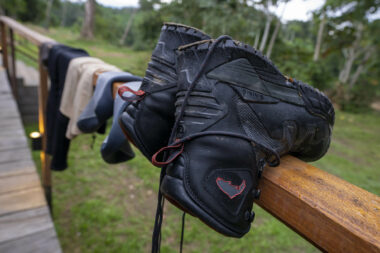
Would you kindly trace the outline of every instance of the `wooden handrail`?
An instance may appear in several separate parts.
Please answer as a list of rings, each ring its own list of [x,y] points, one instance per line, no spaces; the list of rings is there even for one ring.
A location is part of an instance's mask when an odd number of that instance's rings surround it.
[[[16,21],[11,18],[4,16],[0,16],[0,21],[8,27],[12,29],[16,33],[25,38],[29,41],[37,46],[39,46],[44,43],[49,43],[47,42],[53,43],[56,41],[52,39],[32,30],[28,28]]]
[[[277,218],[317,247],[323,251],[340,252],[380,252],[380,198],[377,196],[291,156],[282,157],[280,166],[266,168],[259,186],[263,192],[257,204]],[[3,36],[6,32],[5,25],[14,30],[14,32],[27,39],[38,46],[45,42],[53,42],[55,41],[29,29],[17,22],[3,15],[0,19],[2,30],[3,53],[6,40]],[[40,130],[44,131],[44,111],[46,106],[47,92],[47,73],[39,61],[41,82],[39,88]],[[47,167],[42,180],[49,185],[50,172]],[[115,94],[117,87],[123,83],[114,83],[113,89]],[[95,73],[93,80],[95,84],[99,73]],[[45,159],[44,155],[43,151],[40,158]]]
[[[320,249],[329,252],[380,252],[380,197],[366,191],[341,179],[291,156],[282,157],[280,166],[265,168],[259,187],[262,191],[258,204],[263,208]]]

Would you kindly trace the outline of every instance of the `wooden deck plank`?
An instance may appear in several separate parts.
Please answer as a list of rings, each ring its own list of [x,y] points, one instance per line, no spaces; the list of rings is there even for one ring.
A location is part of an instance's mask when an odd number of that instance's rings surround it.
[[[2,215],[29,209],[45,206],[47,205],[42,188],[39,186],[36,187],[18,191],[7,193],[9,194],[0,195],[0,216]],[[0,220],[0,227],[3,225]]]
[[[0,123],[0,129],[2,129],[4,127],[12,126],[17,127],[21,126],[22,128],[22,122],[20,118],[21,117],[12,117],[14,118],[10,118],[6,120],[1,120]]]
[[[0,103],[0,109],[1,111],[6,110],[12,110],[17,111],[18,109],[17,104],[10,98],[7,99],[2,97],[2,99]]]
[[[0,152],[3,151],[10,150],[8,149],[23,148],[28,148],[26,137],[23,135],[19,136],[21,135],[16,136],[10,135],[12,136],[1,136],[0,148]]]
[[[14,128],[9,127],[5,127],[0,130],[0,138],[4,137],[15,136],[25,136],[25,132],[24,129]]]
[[[19,160],[18,161],[14,161],[9,163],[4,163],[0,164],[0,179],[1,177],[5,177],[27,173],[36,172],[35,166],[32,160]]]
[[[20,149],[13,150],[15,149],[11,149],[0,151],[0,164],[3,163],[7,163],[16,161],[20,160],[31,159],[31,155],[29,149],[27,148],[20,148]]]
[[[24,237],[24,236],[40,232],[54,227],[50,217],[48,208],[45,206],[43,207],[31,209],[25,211],[17,212],[7,215],[0,216],[0,224],[2,225],[0,228],[0,244],[7,241],[14,240],[14,239]]]
[[[4,120],[2,124],[0,125],[1,129],[0,134],[1,134],[6,131],[15,130],[23,130],[23,126],[21,121],[18,120],[18,118],[9,118],[5,120]]]
[[[10,90],[8,90],[10,89],[6,87],[5,89],[4,86],[1,88],[0,89],[0,94],[1,98],[5,100],[5,99],[9,99],[9,100],[13,99],[13,96]]]
[[[0,112],[0,118],[3,120],[7,120],[9,118],[19,117],[19,115],[18,111],[12,110],[2,109]]]
[[[32,172],[19,175],[13,175],[5,177],[1,177],[2,183],[0,186],[0,196],[6,194],[8,194],[12,192],[22,190],[26,190],[30,188],[34,188],[40,186],[40,182],[37,173],[34,172],[36,171],[32,171]]]
[[[9,108],[11,107],[16,109],[17,111],[17,104],[16,102],[10,94],[12,93],[9,90],[9,94],[6,92],[5,91],[2,95],[2,100],[0,102],[0,108]],[[5,96],[3,95],[4,93],[5,95]]]
[[[13,117],[7,118],[6,119],[1,121],[0,123],[0,127],[3,128],[10,127],[8,126],[13,126],[19,128],[24,128],[23,125],[23,123],[21,117],[18,116],[19,114]]]
[[[281,159],[281,165],[277,167],[266,168],[259,186],[262,191],[258,204],[322,250],[330,252],[380,252],[380,197],[368,192],[341,179],[290,156],[287,156]]]
[[[62,252],[58,243],[57,237],[54,229],[52,228],[46,230],[19,238],[0,243],[0,252],[15,253],[60,253]]]

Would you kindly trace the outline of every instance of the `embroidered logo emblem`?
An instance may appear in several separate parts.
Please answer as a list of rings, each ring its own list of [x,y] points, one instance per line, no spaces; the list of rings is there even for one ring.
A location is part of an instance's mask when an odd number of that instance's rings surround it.
[[[230,199],[232,199],[239,195],[243,192],[246,187],[246,182],[244,179],[240,185],[232,185],[231,181],[227,181],[222,178],[218,177],[216,180],[216,183],[221,191],[225,193]]]

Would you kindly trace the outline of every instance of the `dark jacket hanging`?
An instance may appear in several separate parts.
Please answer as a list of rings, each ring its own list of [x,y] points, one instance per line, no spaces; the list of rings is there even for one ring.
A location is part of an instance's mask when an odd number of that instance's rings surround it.
[[[81,49],[72,48],[61,44],[56,44],[50,50],[48,60],[48,70],[51,83],[48,98],[46,111],[47,139],[47,153],[53,156],[52,157],[51,170],[63,170],[67,168],[67,156],[70,143],[70,140],[65,137],[65,135],[69,119],[60,113],[59,108],[67,71],[70,61],[75,58],[80,57],[88,56],[87,52]]]

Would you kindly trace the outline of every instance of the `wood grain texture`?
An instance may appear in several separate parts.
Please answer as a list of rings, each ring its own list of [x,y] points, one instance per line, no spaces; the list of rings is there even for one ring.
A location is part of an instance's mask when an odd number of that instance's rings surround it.
[[[60,248],[59,244],[54,228],[51,228],[46,230],[32,234],[28,235],[15,239],[6,241],[0,244],[0,252],[13,253],[60,253],[62,252]]]
[[[22,123],[20,118],[18,117],[10,117],[12,118],[8,118],[0,121],[0,129],[7,127],[13,126],[14,127],[20,127],[18,126],[22,127]]]
[[[24,237],[24,236],[40,232],[54,227],[50,217],[48,208],[45,206],[42,207],[31,209],[25,211],[17,212],[7,215],[0,216],[0,224],[3,224],[0,228],[0,243],[18,238]]]
[[[0,187],[0,196],[6,194],[16,191],[22,190],[26,190],[30,188],[40,187],[40,181],[38,176],[36,172],[32,171],[33,172],[26,173],[26,172],[20,175],[13,175],[2,177],[0,177],[1,182]]]
[[[6,110],[10,109],[12,110],[16,110],[18,109],[17,106],[16,102],[12,99],[9,97],[7,96],[1,100],[0,103],[0,110]]]
[[[26,137],[24,136],[15,136],[11,134],[7,134],[9,135],[1,135],[0,138],[1,138],[0,145],[0,152],[3,151],[5,151],[11,149],[25,148],[29,147],[27,145]]]
[[[0,195],[0,216],[6,214],[30,209],[39,207],[46,206],[46,201],[41,186],[37,186],[39,187],[30,188],[22,190],[11,192],[7,194]],[[4,225],[0,221],[0,227]]]
[[[4,137],[15,136],[25,136],[25,132],[24,129],[10,128],[5,128],[5,127],[0,130],[0,138]],[[1,119],[1,115],[0,117]]]
[[[2,177],[6,177],[23,174],[26,173],[36,172],[35,166],[32,160],[19,160],[13,162],[0,164],[0,178]]]
[[[315,167],[305,163],[294,157],[288,156],[282,158],[280,167],[265,168],[259,187],[263,192],[256,203],[322,250],[330,252],[380,252],[380,197],[366,191]]]
[[[125,83],[121,82],[114,82],[113,85],[112,91],[113,99],[117,98],[116,97],[116,95],[120,86],[121,86]]]
[[[2,55],[2,64],[7,70],[8,66],[8,54],[7,37],[8,37],[7,32],[6,25],[3,23],[0,24],[1,28],[1,37]]]
[[[47,149],[47,135],[45,134],[46,128],[46,112],[48,93],[48,73],[42,62],[42,59],[39,58],[39,70],[40,82],[38,88],[38,119],[39,131],[42,136],[42,149],[40,153],[41,163],[41,168],[42,184],[45,191],[45,196],[50,207],[52,200],[51,190],[52,186],[51,171],[51,160],[49,156],[45,152]]]
[[[25,147],[26,148],[12,149],[11,149],[0,151],[0,165],[1,163],[5,163],[14,162],[20,160],[31,159],[31,156],[29,148]]]

